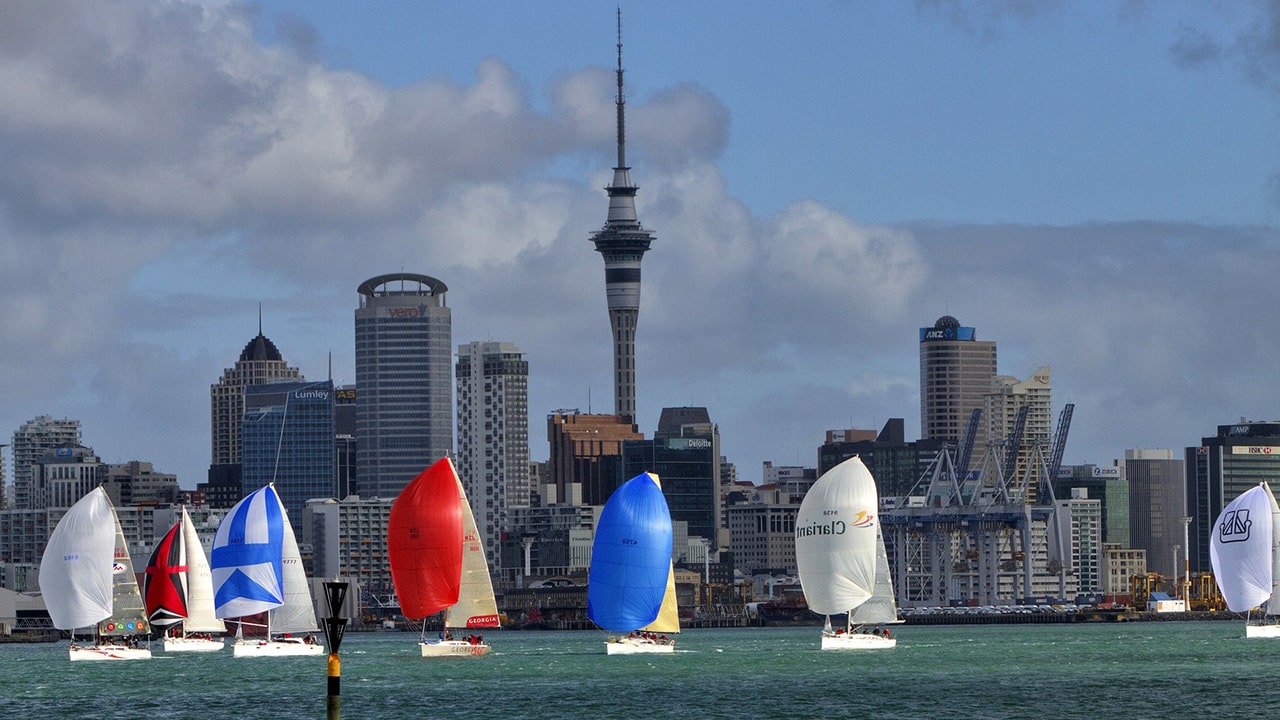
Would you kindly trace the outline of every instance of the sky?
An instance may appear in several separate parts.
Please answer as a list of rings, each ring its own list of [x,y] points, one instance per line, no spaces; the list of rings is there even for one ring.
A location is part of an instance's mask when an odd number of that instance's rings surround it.
[[[622,2],[627,148],[641,222],[657,236],[645,258],[637,340],[638,428],[651,437],[663,406],[706,406],[741,480],[760,481],[762,462],[813,467],[828,429],[875,429],[900,416],[911,440],[920,434],[918,330],[949,314],[998,345],[998,372],[1023,379],[1050,365],[1055,419],[1065,402],[1075,406],[1064,462],[1109,464],[1130,448],[1186,448],[1230,422],[1280,419],[1280,324],[1273,309],[1280,257],[1280,0],[795,2]],[[615,149],[616,2],[443,2],[18,0],[0,6],[0,443],[34,416],[79,419],[84,441],[106,462],[149,461],[188,488],[204,480],[210,458],[209,391],[259,328],[307,378],[354,383],[354,313],[362,280],[397,271],[427,274],[448,284],[454,342],[514,342],[529,361],[531,458],[546,460],[545,415],[560,408],[612,413],[611,346],[601,260],[588,238],[604,224]]]

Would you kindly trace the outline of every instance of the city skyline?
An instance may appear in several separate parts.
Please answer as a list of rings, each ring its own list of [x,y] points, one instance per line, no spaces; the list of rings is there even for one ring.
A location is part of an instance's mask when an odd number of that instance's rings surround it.
[[[1280,416],[1280,393],[1267,370],[1280,345],[1263,301],[1280,269],[1280,152],[1273,142],[1280,96],[1276,2],[1128,4],[1112,8],[934,1],[888,7],[816,2],[779,14],[767,3],[623,6],[629,163],[636,169],[638,214],[663,240],[646,262],[636,354],[638,429],[652,436],[662,407],[706,406],[740,478],[757,480],[761,462],[812,466],[825,431],[905,419],[908,438],[919,437],[918,330],[949,314],[1000,345],[999,374],[1023,378],[1051,366],[1055,407],[1076,404],[1064,462],[1108,464],[1130,448],[1182,448],[1243,417],[1260,422]],[[0,111],[0,142],[11,160],[0,172],[0,234],[3,238],[0,373],[12,380],[0,413],[5,438],[38,415],[80,420],[83,439],[105,462],[148,461],[189,488],[205,479],[210,441],[208,389],[254,335],[262,302],[262,331],[306,378],[355,385],[351,308],[360,281],[398,267],[440,278],[450,289],[454,344],[491,340],[518,344],[529,363],[530,455],[545,460],[544,416],[557,408],[610,409],[610,332],[589,234],[599,228],[614,160],[615,5],[563,2],[508,6],[500,13],[446,4],[368,8],[355,19],[343,4],[268,0],[256,5],[42,3],[34,9],[0,7],[0,77],[12,102]]]

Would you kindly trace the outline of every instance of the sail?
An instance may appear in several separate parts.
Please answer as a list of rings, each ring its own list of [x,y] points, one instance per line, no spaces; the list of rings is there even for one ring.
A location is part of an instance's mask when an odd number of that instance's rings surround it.
[[[114,548],[114,513],[105,492],[99,487],[91,491],[74,504],[58,522],[46,546],[40,566],[39,587],[54,627],[67,630],[90,626],[112,615],[112,576]]]
[[[588,583],[588,617],[605,630],[625,632],[633,631],[651,623],[657,618],[670,577],[673,534],[669,509],[655,475],[642,473],[617,488],[609,498],[598,519],[593,544]]]
[[[673,566],[669,566],[667,584],[663,596],[663,600],[656,620],[640,629],[652,632],[665,633],[678,633],[680,630],[678,608],[676,597]]]
[[[899,622],[891,573],[881,527],[877,523],[876,541],[875,580],[871,597],[865,602],[855,608],[851,619],[854,624],[886,624]]]
[[[153,625],[160,628],[167,628],[181,622],[187,614],[187,595],[185,539],[182,532],[182,523],[179,519],[161,539],[152,553],[144,572],[143,583],[143,594],[147,615]]]
[[[804,595],[810,609],[822,615],[845,614],[871,597],[875,581],[878,498],[873,478],[860,459],[854,456],[821,475],[803,498],[796,520],[795,540],[797,565]]]
[[[281,563],[283,571],[282,589],[283,593],[283,603],[271,611],[269,625],[271,633],[304,633],[318,630],[313,601],[296,538],[283,505],[279,509],[284,520]]]
[[[219,618],[232,618],[256,614],[282,605],[284,601],[283,572],[282,563],[286,521],[280,501],[272,486],[268,485],[248,495],[234,506],[222,520],[216,533],[210,561],[214,592],[215,615]]]
[[[1274,515],[1277,511],[1277,503],[1268,485],[1264,482],[1240,495],[1226,506],[1216,520],[1211,537],[1210,556],[1215,579],[1231,611],[1239,612],[1248,610],[1261,604],[1273,595],[1277,578],[1273,565],[1276,527]]]
[[[446,610],[445,627],[472,628],[499,627],[500,621],[488,565],[476,522],[460,479],[455,475],[462,516],[462,556],[460,585],[458,601]]]
[[[388,555],[393,581],[403,614],[410,619],[424,618],[456,603],[459,597],[462,568],[463,516],[456,472],[450,459],[442,458],[421,473],[405,487],[393,503],[388,522]]]
[[[207,632],[220,633],[225,631],[224,622],[215,616],[213,586],[211,570],[199,536],[188,512],[184,506],[181,520],[183,544],[186,555],[187,614],[182,626],[185,632]]]
[[[115,512],[108,501],[111,523],[114,531],[112,573],[112,613],[110,617],[100,621],[97,627],[99,636],[124,636],[149,633],[146,608],[138,586],[137,579],[122,528]]]

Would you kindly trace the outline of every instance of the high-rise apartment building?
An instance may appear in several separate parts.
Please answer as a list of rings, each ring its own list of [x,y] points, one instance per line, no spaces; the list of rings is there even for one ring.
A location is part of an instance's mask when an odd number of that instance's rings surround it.
[[[307,500],[318,498],[332,498],[335,493],[335,436],[333,428],[334,395],[332,382],[327,380],[313,383],[270,383],[247,386],[244,392],[245,413],[242,431],[243,447],[241,460],[245,495],[272,482],[285,507],[298,537],[303,538],[311,535],[300,519]]]
[[[288,365],[274,343],[263,335],[260,324],[258,334],[247,343],[233,367],[225,369],[221,379],[210,388],[211,410],[211,463],[206,484],[200,485],[212,504],[219,507],[230,507],[242,497],[241,457],[242,445],[241,431],[244,414],[244,391],[246,387],[263,383],[284,382],[302,382],[304,378],[298,369]]]
[[[953,316],[942,316],[933,327],[919,329],[921,415],[921,439],[935,439],[958,444],[964,435],[972,410],[985,409],[987,396],[991,391],[997,370],[997,351],[995,341],[978,341],[975,328],[962,326]],[[986,445],[988,440],[984,423],[980,422],[976,429],[974,452],[976,457]]]
[[[1182,573],[1182,560],[1175,561],[1175,544],[1183,552],[1184,535],[1187,530],[1183,520],[1187,515],[1187,497],[1183,460],[1175,458],[1173,451],[1166,449],[1131,449],[1125,451],[1124,474],[1128,480],[1130,495],[1130,546],[1146,550],[1147,565],[1152,572],[1167,576],[1176,576]]]
[[[14,433],[12,441],[14,508],[19,510],[45,508],[43,493],[35,486],[35,465],[51,450],[60,446],[78,446],[81,438],[80,421],[68,419],[56,420],[47,415],[37,417],[25,423]]]
[[[1016,449],[1004,445],[1002,455],[1004,479],[1009,488],[1020,495],[1017,499],[1035,503],[1043,481],[1042,464],[1048,460],[1052,429],[1052,394],[1050,368],[1046,366],[1038,369],[1030,378],[1023,381],[1011,376],[998,376],[993,380],[985,405],[986,436],[992,443],[1003,444],[1014,438],[1018,441]],[[1027,411],[1023,419],[1020,437],[1015,433],[1016,421],[1024,407]]]
[[[1199,446],[1185,448],[1188,517],[1192,518],[1189,531],[1192,550],[1189,556],[1192,571],[1209,571],[1211,567],[1209,557],[1209,540],[1213,525],[1224,506],[1245,491],[1262,482],[1269,482],[1273,493],[1280,494],[1280,422],[1251,422],[1242,418],[1240,423],[1217,426],[1217,435],[1203,438]],[[1154,564],[1149,556],[1148,562]]]
[[[489,558],[500,558],[499,545],[508,507],[529,507],[531,494],[528,419],[528,364],[516,344],[502,342],[473,342],[459,346],[455,370],[457,390],[457,466]]]
[[[32,499],[34,509],[68,508],[106,479],[106,467],[92,449],[75,443],[68,443],[48,450],[33,466]],[[112,498],[117,504],[120,498]]]
[[[654,238],[653,233],[640,225],[634,200],[638,190],[631,180],[625,158],[625,97],[623,91],[622,47],[619,9],[616,81],[617,85],[616,108],[617,159],[612,182],[606,189],[609,199],[607,219],[603,228],[592,235],[592,240],[605,263],[606,296],[613,338],[613,381],[615,393],[615,414],[633,424],[636,419],[636,387],[635,336],[640,300],[641,278],[641,262]]]
[[[434,277],[409,273],[396,273],[370,278],[358,287],[360,306],[355,310],[356,380],[357,484],[362,497],[395,497],[419,472],[453,450],[453,407],[451,313],[445,302],[447,285]]]

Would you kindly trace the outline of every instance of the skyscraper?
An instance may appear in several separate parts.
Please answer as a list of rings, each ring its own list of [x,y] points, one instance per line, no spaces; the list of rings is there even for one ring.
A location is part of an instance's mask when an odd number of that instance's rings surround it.
[[[473,342],[459,346],[456,366],[457,402],[457,468],[473,510],[488,558],[497,558],[501,531],[506,525],[506,510],[511,507],[529,507],[531,493],[528,424],[528,365],[516,344],[501,342]]]
[[[243,441],[242,463],[243,483],[242,494],[246,495],[269,483],[274,484],[299,537],[308,537],[310,533],[303,530],[302,517],[306,501],[315,498],[332,498],[335,493],[334,396],[332,381],[298,382],[258,384],[246,387],[244,394],[245,413],[242,431]]]
[[[359,285],[360,305],[355,312],[355,331],[357,467],[356,481],[362,496],[387,498],[397,496],[404,486],[430,464],[453,451],[453,424],[451,313],[445,302],[446,284],[430,276],[408,273],[393,273],[372,278]]]
[[[1187,492],[1183,460],[1176,458],[1171,449],[1131,449],[1125,451],[1124,474],[1129,483],[1130,547],[1146,549],[1148,570],[1167,576],[1177,576],[1181,571],[1182,560],[1175,561],[1175,545],[1182,546],[1186,529],[1183,520],[1187,515]]]
[[[55,420],[49,416],[39,416],[25,423],[14,433],[12,442],[13,470],[14,509],[21,510],[43,508],[45,499],[41,490],[37,487],[33,468],[48,451],[60,446],[79,446],[81,437],[79,421],[69,419]]]
[[[943,316],[930,328],[921,328],[919,334],[921,413],[921,438],[958,443],[964,435],[971,411],[985,408],[986,397],[992,390],[992,382],[996,376],[997,362],[995,341],[977,341],[975,328],[962,326],[953,316]],[[986,444],[985,423],[980,422],[977,428],[974,450],[976,456]]]
[[[1215,436],[1203,437],[1199,446],[1185,448],[1185,460],[1187,495],[1187,516],[1193,518],[1188,529],[1192,571],[1210,571],[1209,544],[1212,528],[1218,515],[1226,505],[1242,493],[1262,482],[1268,482],[1274,494],[1280,492],[1280,421],[1255,422],[1241,418],[1239,423],[1219,425]]]
[[[638,188],[632,184],[625,158],[625,135],[621,29],[619,8],[618,17],[616,121],[617,143],[617,161],[611,185],[606,188],[610,200],[606,223],[591,239],[604,259],[607,303],[613,337],[615,414],[633,423],[636,417],[635,333],[638,319],[641,281],[641,261],[654,238],[652,233],[642,227],[637,218],[635,199]]]
[[[258,334],[247,343],[233,367],[225,369],[219,382],[211,386],[211,463],[206,484],[201,485],[212,505],[228,508],[242,497],[241,454],[245,388],[252,385],[277,382],[304,381],[299,369],[289,366],[273,342],[263,335],[260,320]]]

